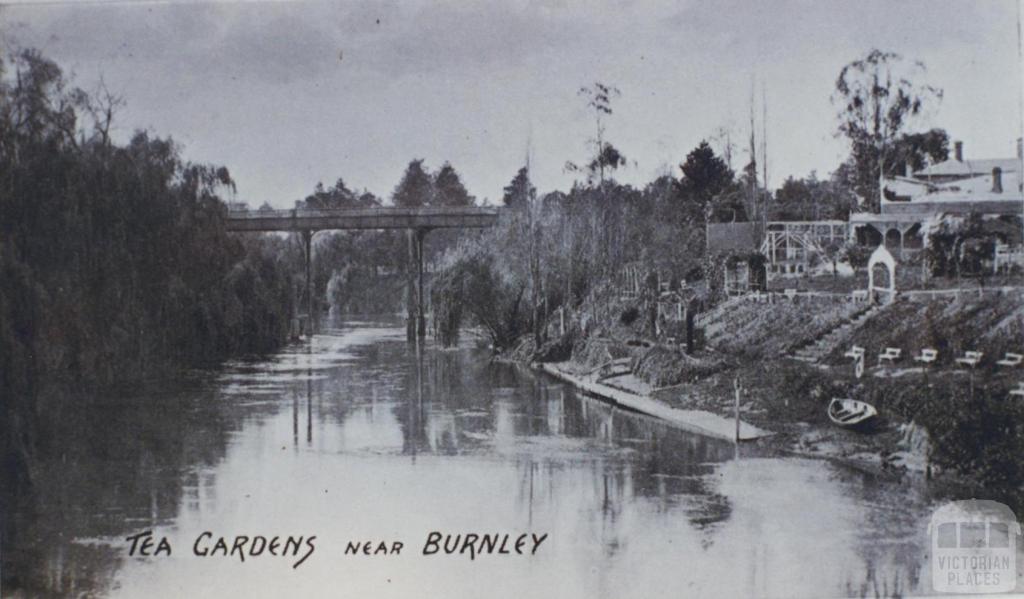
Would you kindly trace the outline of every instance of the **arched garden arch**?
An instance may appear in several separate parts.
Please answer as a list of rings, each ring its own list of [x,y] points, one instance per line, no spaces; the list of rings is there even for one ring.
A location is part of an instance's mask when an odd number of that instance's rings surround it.
[[[868,262],[868,296],[872,301],[876,301],[876,297],[884,297],[883,301],[887,303],[892,301],[895,297],[896,292],[895,281],[895,271],[896,263],[892,254],[881,244],[871,255]],[[876,279],[876,266],[882,267],[887,282],[883,284]]]

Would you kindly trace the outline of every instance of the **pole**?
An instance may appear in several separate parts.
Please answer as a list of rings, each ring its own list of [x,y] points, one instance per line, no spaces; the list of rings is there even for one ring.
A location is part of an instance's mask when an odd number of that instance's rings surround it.
[[[307,371],[306,390],[307,424],[306,439],[307,445],[311,445],[312,439],[312,410],[311,406],[312,388],[312,370],[310,367]]]
[[[293,399],[293,447],[298,448],[298,438],[299,416],[298,391],[293,389],[292,395]]]
[[[695,318],[693,301],[687,308],[685,314],[686,324],[686,353],[691,356],[695,350],[695,339],[694,335],[695,329]]]
[[[737,448],[740,440],[740,404],[741,388],[737,377],[734,379],[735,401],[735,441]]]
[[[425,305],[424,286],[423,243],[426,233],[426,229],[416,229],[416,236],[417,274],[418,301],[417,310],[417,335],[420,339],[425,338],[426,332]]]

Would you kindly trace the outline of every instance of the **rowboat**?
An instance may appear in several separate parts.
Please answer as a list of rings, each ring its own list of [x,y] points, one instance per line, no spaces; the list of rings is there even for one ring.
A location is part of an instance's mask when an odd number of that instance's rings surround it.
[[[877,416],[877,410],[871,405],[865,402],[857,400],[845,398],[833,398],[828,407],[828,415],[831,421],[840,426],[848,428],[852,428],[864,425],[873,419]]]

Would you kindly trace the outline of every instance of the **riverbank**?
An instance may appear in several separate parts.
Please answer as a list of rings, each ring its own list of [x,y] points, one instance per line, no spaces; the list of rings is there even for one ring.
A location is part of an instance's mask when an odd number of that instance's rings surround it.
[[[613,404],[652,415],[693,431],[704,425],[710,437],[735,438],[735,387],[741,387],[740,420],[752,430],[772,433],[751,435],[751,442],[776,452],[834,460],[862,469],[898,477],[936,479],[990,490],[990,484],[1016,497],[1021,477],[1014,456],[1020,455],[1020,424],[1024,419],[1024,406],[1005,399],[1023,373],[994,364],[1024,338],[1024,304],[1016,293],[969,298],[912,298],[868,311],[863,306],[839,299],[815,298],[772,304],[738,301],[726,302],[699,319],[707,345],[688,355],[677,345],[655,339],[640,320],[624,316],[644,312],[638,304],[608,302],[584,337],[580,327],[534,351],[528,342],[506,356],[535,363],[543,370]],[[868,433],[840,429],[827,418],[826,407],[833,396],[867,400],[879,410],[877,425]],[[844,351],[854,343],[868,348],[866,375],[858,380]],[[911,358],[927,346],[940,350],[940,360],[926,371]],[[986,354],[976,371],[967,370],[953,359],[974,348]],[[799,348],[825,339],[820,361],[794,360]],[[877,356],[886,347],[902,348],[901,361],[879,365]]]
[[[601,378],[595,371],[588,372],[582,363],[571,361],[533,364],[536,368],[614,406],[655,417],[679,429],[729,441],[737,440],[734,386],[730,393],[729,386],[741,380],[739,440],[746,445],[755,445],[768,452],[832,460],[860,470],[897,476],[911,474],[921,478],[928,472],[927,437],[917,426],[882,427],[869,436],[835,427],[825,419],[820,420],[808,412],[805,400],[783,400],[780,407],[771,398],[779,396],[754,381],[764,382],[763,373],[752,367],[731,368],[699,382],[654,388],[632,373]],[[767,371],[793,367],[782,362],[772,362]]]

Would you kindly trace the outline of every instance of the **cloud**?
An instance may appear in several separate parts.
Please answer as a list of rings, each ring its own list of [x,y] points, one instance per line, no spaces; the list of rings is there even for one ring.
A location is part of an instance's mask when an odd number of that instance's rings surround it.
[[[334,4],[259,3],[255,4],[171,4],[55,6],[19,6],[6,8],[12,24],[6,28],[6,36],[19,45],[38,47],[61,62],[100,63],[128,60],[144,62],[167,75],[184,76],[187,69],[200,70],[202,78],[239,77],[275,84],[306,82],[338,67],[365,69],[389,77],[467,69],[475,70],[521,64],[526,57],[580,41],[587,25],[566,12],[533,5],[403,2]]]
[[[532,141],[539,187],[546,189],[571,183],[560,169],[566,159],[579,160],[594,123],[575,91],[596,79],[617,85],[622,91],[607,133],[641,168],[621,176],[639,184],[660,164],[677,164],[698,141],[730,123],[734,142],[745,134],[752,76],[767,83],[772,170],[779,177],[834,169],[846,149],[832,137],[835,113],[828,99],[838,68],[876,46],[927,62],[930,77],[948,93],[934,125],[960,130],[981,153],[996,153],[1006,142],[1006,118],[1013,123],[1020,82],[1016,43],[1016,13],[1013,1],[965,4],[940,0],[825,2],[798,0],[747,1],[513,0],[486,3],[457,0],[344,1],[319,3],[115,3],[20,5],[0,7],[0,33],[8,45],[34,46],[78,76],[76,83],[90,89],[100,75],[129,102],[119,125],[126,131],[140,126],[184,141],[188,157],[228,164],[255,203],[303,196],[318,179],[333,180],[340,176],[384,194],[391,189],[409,158],[423,156],[434,166],[451,159],[475,195],[495,198],[522,161],[527,137]]]

